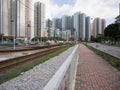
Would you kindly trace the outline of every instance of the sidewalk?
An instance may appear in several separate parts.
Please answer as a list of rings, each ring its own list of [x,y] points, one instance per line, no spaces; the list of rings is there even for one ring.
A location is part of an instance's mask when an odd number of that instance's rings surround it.
[[[75,86],[75,90],[120,90],[120,72],[110,65],[100,57],[98,56],[86,47],[84,45],[80,44],[80,50],[78,64],[76,78]]]

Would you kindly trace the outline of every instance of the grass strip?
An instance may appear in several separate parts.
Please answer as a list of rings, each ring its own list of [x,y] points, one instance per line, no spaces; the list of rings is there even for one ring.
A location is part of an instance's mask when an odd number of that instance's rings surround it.
[[[7,81],[12,79],[18,76],[24,72],[25,72],[33,68],[37,65],[44,63],[46,61],[50,60],[50,58],[52,58],[56,56],[57,56],[71,47],[73,45],[67,45],[66,47],[62,48],[59,50],[46,56],[41,58],[42,59],[36,60],[34,61],[36,62],[25,64],[27,65],[23,65],[23,66],[11,71],[5,75],[1,76],[0,77],[0,84]]]
[[[118,59],[108,54],[94,48],[91,46],[87,45],[85,46],[94,52],[98,55],[100,56],[110,64],[114,67],[120,71],[120,59]]]

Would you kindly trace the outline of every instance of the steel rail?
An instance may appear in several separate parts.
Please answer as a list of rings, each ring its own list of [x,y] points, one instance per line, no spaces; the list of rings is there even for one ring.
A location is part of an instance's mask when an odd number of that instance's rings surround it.
[[[61,49],[63,47],[65,47],[65,45],[63,46],[58,46],[46,49],[43,51],[42,51],[32,54],[24,56],[22,56],[10,59],[2,61],[0,61],[0,72],[2,72],[6,70],[19,65],[20,64],[27,62],[32,61],[36,59],[38,59],[49,54]]]
[[[32,46],[19,49],[14,49],[16,50],[12,49],[5,49],[5,46],[3,51],[3,48],[1,51],[0,49],[0,53],[6,53],[13,52],[17,52],[28,51],[41,49],[52,47],[58,46],[62,46],[59,44],[55,44],[57,45],[52,45],[40,46]]]

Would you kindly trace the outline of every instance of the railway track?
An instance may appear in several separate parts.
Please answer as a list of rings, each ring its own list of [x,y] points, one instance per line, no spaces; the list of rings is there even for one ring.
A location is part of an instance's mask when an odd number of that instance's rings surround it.
[[[61,49],[62,48],[66,46],[64,44],[63,46],[59,46],[48,48],[42,51],[32,54],[24,56],[14,58],[3,61],[0,61],[0,73],[4,72],[9,69],[13,68],[20,65],[21,64],[25,63],[26,62],[32,61],[36,59],[38,59],[49,54]]]
[[[0,50],[0,53],[6,53],[11,52],[15,52],[28,51],[41,49],[53,47],[58,46],[60,46],[60,44],[55,44],[57,45],[52,45],[40,46],[29,46],[25,48],[18,49],[16,48],[15,50],[11,48],[12,49],[5,49],[5,46],[4,49]]]

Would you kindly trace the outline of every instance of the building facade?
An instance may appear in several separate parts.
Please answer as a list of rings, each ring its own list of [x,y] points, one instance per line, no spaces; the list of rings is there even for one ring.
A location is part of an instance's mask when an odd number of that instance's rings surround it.
[[[88,38],[90,35],[90,31],[89,33],[90,29],[90,17],[86,16],[84,13],[78,12],[74,14],[74,35],[76,40],[83,40],[83,42],[86,38],[87,40],[90,38]]]
[[[34,36],[37,37],[35,36],[39,37],[43,37],[44,33],[45,19],[45,5],[44,4],[40,2],[36,2],[34,5],[34,10],[35,8],[34,15]]]
[[[62,16],[62,31],[71,30],[71,16],[64,16],[66,15]]]
[[[11,0],[10,3],[10,19],[9,17],[10,25],[10,35],[15,36],[17,38],[25,38],[25,0]]]
[[[72,15],[71,18],[71,37],[75,38],[74,37],[74,30],[75,32],[74,25],[74,15]]]
[[[79,39],[81,40],[85,40],[85,35],[86,31],[85,33],[86,26],[85,23],[86,25],[85,20],[86,15],[83,13],[81,13],[80,16],[80,32],[79,30],[80,34]]]
[[[61,18],[53,18],[52,21],[52,30],[53,34],[50,34],[54,37],[60,37],[61,35],[62,26],[62,22]]]
[[[9,18],[11,17],[9,15],[10,11],[9,13],[10,5],[10,0],[0,0],[0,34],[3,34],[5,36],[9,36],[10,35],[9,31],[10,23]]]
[[[71,16],[64,16],[66,15],[62,16],[62,38],[66,39],[66,41],[68,37],[69,38],[71,37],[71,34],[70,35],[66,35],[70,33],[67,32],[71,32],[71,26],[72,20]],[[66,36],[70,36],[70,37],[69,37]],[[68,30],[70,31],[67,31]]]
[[[93,30],[92,35],[96,38],[98,34],[104,34],[104,30],[106,26],[106,22],[105,19],[96,18],[93,20],[93,24],[92,27],[93,25]]]
[[[32,0],[25,0],[25,37],[28,41],[31,37],[31,20],[30,16],[31,18],[30,14],[31,16],[30,10],[31,12],[30,7],[31,9],[31,5],[30,1]]]
[[[80,16],[79,18],[80,12],[78,12],[74,14],[74,37],[77,41],[78,39],[80,35],[79,36],[80,32],[79,33],[80,30],[80,26],[79,28],[80,22]]]
[[[85,22],[85,28],[86,26],[85,31],[85,41],[90,41],[91,33],[91,29],[90,18],[91,17],[87,16]]]
[[[106,20],[104,19],[102,19],[102,34],[104,34],[104,32],[106,25]]]
[[[13,38],[14,36],[17,40],[17,38],[25,39],[29,39],[28,38],[30,39],[34,37],[34,1],[32,0],[0,0],[0,34],[2,34],[7,37],[9,37],[9,36]]]

